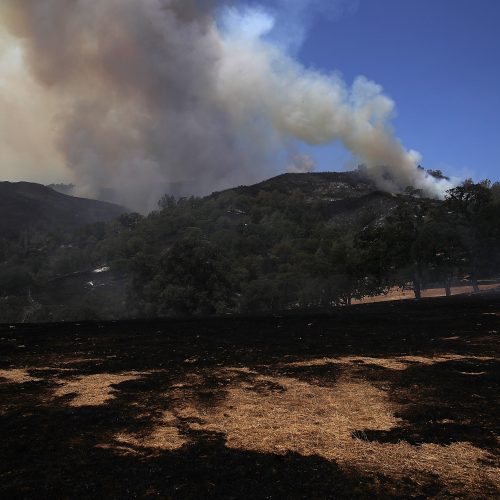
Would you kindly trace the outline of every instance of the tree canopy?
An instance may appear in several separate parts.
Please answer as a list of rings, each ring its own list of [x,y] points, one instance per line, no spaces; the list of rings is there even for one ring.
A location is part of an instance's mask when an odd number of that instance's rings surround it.
[[[498,184],[466,182],[448,191],[445,201],[429,200],[413,190],[397,196],[381,192],[337,200],[296,189],[286,190],[231,190],[202,198],[175,198],[167,194],[160,200],[158,210],[147,215],[125,214],[110,222],[92,224],[68,233],[51,232],[16,241],[0,240],[0,298],[4,305],[0,313],[5,321],[19,314],[19,307],[31,291],[43,307],[37,312],[39,319],[65,319],[88,315],[93,318],[150,317],[184,314],[246,313],[309,309],[322,310],[341,305],[349,305],[353,299],[382,293],[395,286],[413,288],[418,299],[423,288],[431,284],[442,286],[448,294],[455,279],[469,278],[475,287],[481,277],[490,277],[500,269],[500,200]],[[104,266],[109,269],[106,280],[87,273]],[[62,282],[68,287],[67,297],[56,293]]]

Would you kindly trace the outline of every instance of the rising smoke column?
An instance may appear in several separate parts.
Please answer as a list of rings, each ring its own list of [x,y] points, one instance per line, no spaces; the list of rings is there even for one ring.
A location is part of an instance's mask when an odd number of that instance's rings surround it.
[[[437,196],[444,188],[417,169],[418,154],[406,151],[389,128],[395,104],[382,93],[381,87],[360,76],[350,88],[338,77],[307,70],[287,54],[287,42],[272,40],[277,21],[272,12],[253,7],[236,8],[224,6],[222,2],[204,2],[192,0],[3,0],[0,4],[0,20],[24,47],[25,64],[33,78],[55,101],[51,123],[56,129],[56,143],[83,194],[104,196],[140,210],[150,209],[165,191],[177,194],[201,193],[263,178],[283,151],[298,151],[297,143],[322,144],[338,140],[366,165],[373,178],[385,189],[398,190],[411,184]],[[297,159],[291,169],[311,168],[311,163],[302,156],[293,154]],[[287,0],[297,6],[297,13],[311,0]]]
[[[25,48],[27,65],[39,83],[60,97],[55,122],[58,129],[58,146],[74,173],[82,194],[105,195],[139,210],[151,208],[165,191],[187,184],[185,189],[200,192],[205,186],[216,187],[224,181],[251,180],[256,172],[249,167],[251,163],[264,164],[261,157],[251,158],[252,149],[242,153],[241,134],[231,122],[225,105],[215,93],[215,68],[220,56],[220,42],[207,11],[198,9],[195,2],[156,0],[51,0],[40,2],[28,0],[8,0],[1,3],[1,14],[13,34],[21,38]]]
[[[410,185],[423,189],[430,196],[440,196],[451,186],[445,181],[438,182],[417,167],[422,155],[415,151],[407,151],[393,134],[390,121],[395,111],[395,103],[384,94],[381,86],[361,76],[356,79],[349,89],[338,75],[325,75],[305,68],[291,58],[279,48],[265,41],[266,36],[273,28],[273,18],[266,16],[266,11],[249,9],[240,11],[230,10],[226,24],[226,36],[230,43],[225,44],[219,77],[228,101],[232,103],[229,109],[241,119],[252,115],[265,116],[275,130],[285,137],[292,137],[312,145],[341,141],[344,146],[368,167],[368,172],[381,188],[393,191],[399,191]]]

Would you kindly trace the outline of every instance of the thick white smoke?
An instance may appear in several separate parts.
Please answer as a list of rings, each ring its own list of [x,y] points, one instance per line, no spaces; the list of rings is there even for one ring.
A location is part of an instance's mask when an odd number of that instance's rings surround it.
[[[27,74],[23,66],[21,47],[2,30],[0,25],[0,180],[30,180],[47,183],[67,178],[62,159],[56,147],[54,130],[47,117],[53,113],[55,102],[50,94]]]
[[[295,154],[292,158],[290,163],[287,168],[287,173],[306,173],[314,171],[316,165],[314,159],[308,155],[302,154]]]
[[[73,174],[82,194],[105,196],[139,210],[148,210],[167,190],[176,194],[201,193],[263,178],[283,151],[295,150],[294,141],[318,144],[339,141],[367,166],[374,179],[385,189],[401,189],[411,184],[437,196],[446,188],[416,168],[420,155],[405,150],[392,133],[389,123],[394,111],[394,103],[382,93],[381,87],[360,76],[349,89],[339,77],[308,70],[287,55],[286,43],[274,43],[272,35],[277,26],[271,10],[225,7],[221,3],[186,0],[3,0],[0,4],[0,21],[23,46],[24,64],[40,89],[40,95],[32,95],[32,101],[44,103],[46,128],[53,130],[58,151]],[[287,0],[300,13],[306,3],[315,4],[315,0]],[[310,168],[301,160],[298,168]],[[18,130],[22,138],[26,131]]]

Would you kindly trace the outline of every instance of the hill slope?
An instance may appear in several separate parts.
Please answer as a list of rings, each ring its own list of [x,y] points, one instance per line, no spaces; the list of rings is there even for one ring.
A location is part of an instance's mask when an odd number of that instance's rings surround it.
[[[0,238],[12,239],[17,237],[22,232],[27,230],[37,232],[58,229],[67,229],[91,223],[110,220],[125,212],[124,208],[110,203],[65,195],[42,185],[34,183],[22,182],[13,183],[9,182],[0,182],[0,212],[2,216],[0,220]]]
[[[300,173],[287,173],[279,175],[254,185],[248,186],[241,186],[233,189],[239,194],[253,195],[261,191],[277,191],[283,193],[290,193],[294,191],[299,191],[309,198],[316,200],[333,201],[346,198],[359,197],[378,191],[374,183],[355,171],[347,172],[322,172]]]
[[[290,173],[282,174],[250,186],[241,186],[214,194],[206,199],[213,198],[230,206],[233,201],[237,202],[243,198],[255,199],[265,193],[277,195],[285,200],[287,196],[299,195],[307,205],[322,205],[322,210],[328,217],[329,223],[334,225],[359,223],[365,220],[371,222],[385,218],[390,212],[404,200],[412,202],[407,196],[395,195],[379,190],[374,183],[355,170],[347,172],[330,172]]]
[[[425,272],[434,279],[438,267],[443,273],[447,270],[433,257],[449,249],[438,237],[443,230],[453,233],[453,225],[446,226],[448,209],[439,202],[405,194],[396,195],[380,191],[358,172],[283,174],[251,186],[241,186],[198,198],[175,198],[167,195],[160,201],[160,208],[146,216],[129,214],[107,223],[82,227],[44,240],[5,246],[3,264],[0,256],[0,297],[18,297],[17,304],[3,306],[5,322],[23,319],[30,296],[41,306],[29,318],[39,320],[169,316],[173,314],[197,314],[280,311],[300,309],[325,310],[337,304],[348,304],[353,298],[377,294],[389,287],[410,282],[414,277],[411,245],[420,234],[419,247],[425,248]],[[72,226],[89,221],[87,212],[59,213],[60,202],[92,203],[92,207],[120,209],[110,204],[75,199],[35,186],[20,184],[9,188],[29,189],[23,200],[47,225],[55,214]],[[50,216],[41,214],[39,195]],[[15,218],[8,220],[15,229]],[[442,246],[433,248],[436,241]]]

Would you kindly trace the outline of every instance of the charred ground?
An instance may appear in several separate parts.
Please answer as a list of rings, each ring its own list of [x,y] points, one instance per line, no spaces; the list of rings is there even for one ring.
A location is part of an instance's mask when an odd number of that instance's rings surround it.
[[[450,497],[491,498],[499,494],[498,429],[500,293],[356,306],[327,315],[239,317],[133,322],[1,326],[0,331],[0,494],[10,497],[42,497],[283,498]]]

